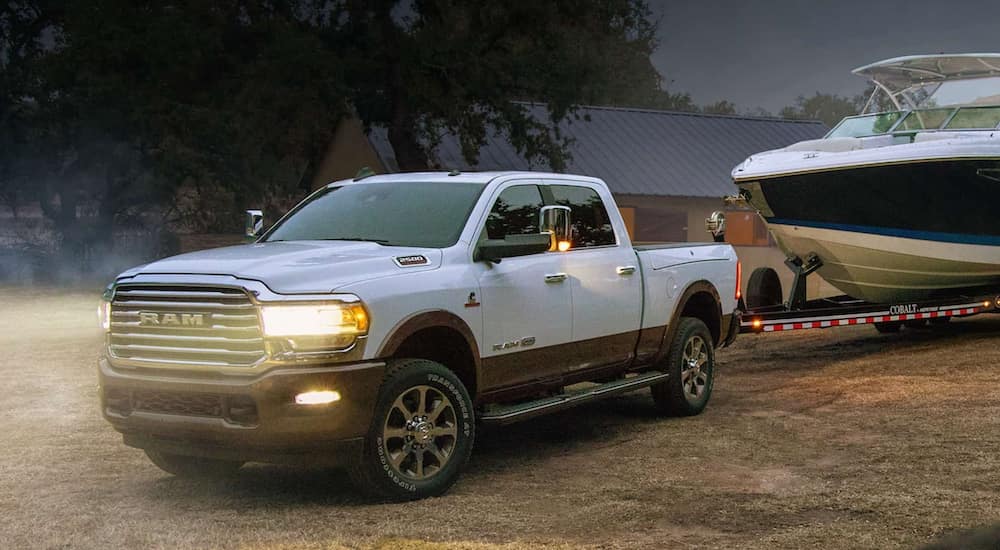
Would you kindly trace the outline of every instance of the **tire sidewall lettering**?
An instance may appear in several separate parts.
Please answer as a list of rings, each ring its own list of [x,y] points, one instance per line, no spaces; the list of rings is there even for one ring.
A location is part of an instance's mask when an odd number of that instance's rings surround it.
[[[380,437],[376,437],[377,452],[379,461],[383,471],[390,480],[399,487],[412,492],[416,492],[416,485],[405,481],[401,479],[395,473],[388,462],[386,454],[384,450],[383,439]]]
[[[463,396],[461,391],[450,381],[436,374],[427,374],[427,382],[440,386],[451,393],[454,401],[458,404],[461,411],[463,434],[467,437],[471,435],[470,411]]]

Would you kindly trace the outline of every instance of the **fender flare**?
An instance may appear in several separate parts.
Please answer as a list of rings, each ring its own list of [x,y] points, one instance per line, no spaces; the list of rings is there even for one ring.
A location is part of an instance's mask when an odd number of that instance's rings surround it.
[[[698,280],[688,285],[675,303],[674,311],[672,313],[662,340],[660,344],[660,348],[655,360],[657,363],[663,360],[668,352],[670,343],[672,342],[676,332],[678,323],[682,313],[688,302],[695,294],[702,292],[707,292],[713,297],[720,326],[720,340],[721,338],[721,324],[723,320],[721,305],[721,298],[717,290],[713,284],[706,280]],[[717,348],[722,342],[715,342]]]
[[[463,319],[455,314],[446,310],[428,310],[413,314],[397,323],[390,331],[376,354],[380,358],[391,357],[408,338],[421,330],[432,328],[448,328],[457,332],[464,338],[473,358],[476,379],[480,380],[481,368],[481,359],[477,341],[471,329]]]

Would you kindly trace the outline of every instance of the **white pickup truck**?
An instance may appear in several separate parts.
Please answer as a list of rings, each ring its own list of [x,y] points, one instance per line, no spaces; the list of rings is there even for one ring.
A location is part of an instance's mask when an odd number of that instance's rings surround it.
[[[266,232],[254,210],[247,228],[255,243],[169,257],[125,272],[106,290],[100,312],[107,345],[99,366],[102,413],[129,445],[143,449],[156,465],[175,475],[230,475],[247,461],[344,465],[362,488],[388,498],[409,499],[441,494],[451,486],[469,457],[478,423],[505,423],[648,386],[658,409],[669,415],[695,415],[707,405],[713,384],[714,350],[737,336],[738,261],[731,246],[715,243],[633,247],[613,198],[602,180],[580,176],[529,172],[465,173],[452,172],[373,176],[332,183],[309,196]]]

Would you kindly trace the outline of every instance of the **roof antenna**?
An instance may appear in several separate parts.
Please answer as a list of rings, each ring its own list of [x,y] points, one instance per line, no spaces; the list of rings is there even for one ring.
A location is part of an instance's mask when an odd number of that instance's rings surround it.
[[[457,176],[461,174],[461,172],[460,171],[456,169],[453,169],[449,171],[448,176]]]
[[[376,175],[376,174],[369,166],[364,166],[358,170],[355,176],[353,181],[359,181],[366,178]]]

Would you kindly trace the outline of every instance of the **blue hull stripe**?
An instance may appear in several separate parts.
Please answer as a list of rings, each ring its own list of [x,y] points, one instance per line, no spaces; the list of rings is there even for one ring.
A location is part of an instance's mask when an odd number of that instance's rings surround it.
[[[889,236],[931,241],[992,246],[1000,246],[1000,236],[992,235],[981,235],[935,232],[858,225],[829,223],[779,218],[767,218],[767,223],[782,225],[792,225],[824,229]],[[998,252],[998,261],[1000,261],[1000,252]]]

